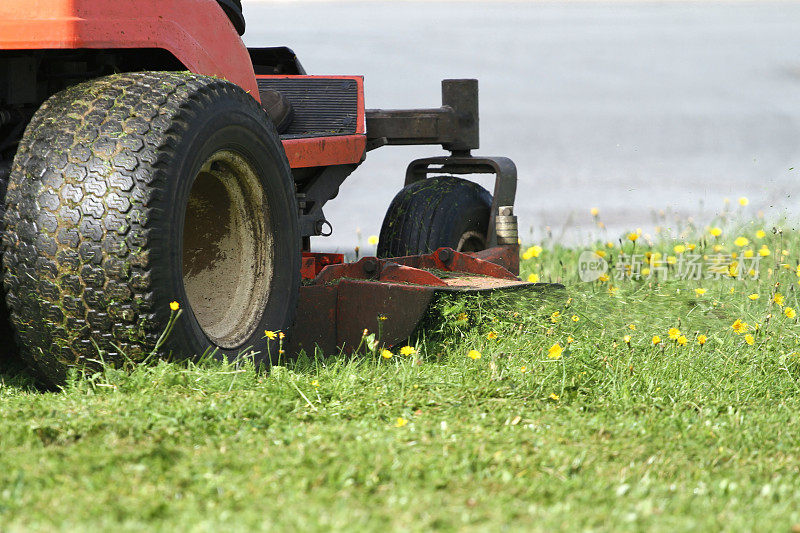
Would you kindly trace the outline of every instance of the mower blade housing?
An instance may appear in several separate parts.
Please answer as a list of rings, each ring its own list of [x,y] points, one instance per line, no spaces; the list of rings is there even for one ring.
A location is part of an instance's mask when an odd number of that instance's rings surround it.
[[[506,245],[471,254],[457,252],[449,248],[441,248],[430,254],[383,259],[366,257],[352,263],[345,263],[338,254],[304,254],[303,272],[306,282],[301,288],[297,318],[290,338],[289,353],[312,352],[318,347],[325,355],[340,351],[353,352],[361,345],[365,332],[380,333],[379,342],[389,348],[406,340],[413,334],[437,293],[446,292],[474,293],[501,290],[513,290],[537,285],[521,281],[517,276],[519,265],[519,245]]]

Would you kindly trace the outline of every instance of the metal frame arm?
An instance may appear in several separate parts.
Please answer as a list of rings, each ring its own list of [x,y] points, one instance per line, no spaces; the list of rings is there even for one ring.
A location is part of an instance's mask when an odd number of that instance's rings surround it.
[[[442,80],[442,107],[434,109],[394,110],[366,110],[366,131],[369,150],[385,145],[431,145],[440,144],[449,151],[466,156],[470,150],[479,148],[478,83],[475,79]]]

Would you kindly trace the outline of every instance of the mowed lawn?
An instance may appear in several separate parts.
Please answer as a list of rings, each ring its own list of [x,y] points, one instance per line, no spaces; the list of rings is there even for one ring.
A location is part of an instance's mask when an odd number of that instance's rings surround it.
[[[223,363],[157,364],[127,372],[112,369],[74,379],[60,392],[36,391],[25,377],[5,372],[0,387],[0,531],[113,529],[118,530],[445,530],[746,530],[790,531],[800,520],[800,341],[798,333],[800,234],[787,223],[776,229],[762,221],[737,224],[726,214],[708,227],[684,227],[651,236],[633,233],[585,248],[568,249],[546,242],[526,249],[522,276],[563,283],[567,289],[442,300],[433,309],[411,355],[382,356],[379,346],[352,357],[312,354],[264,373]],[[611,266],[610,279],[584,283],[577,275],[578,256],[585,250],[600,250]],[[713,279],[678,279],[691,255]],[[637,256],[646,263],[629,269],[642,279],[616,279]],[[758,256],[758,280],[748,270]]]

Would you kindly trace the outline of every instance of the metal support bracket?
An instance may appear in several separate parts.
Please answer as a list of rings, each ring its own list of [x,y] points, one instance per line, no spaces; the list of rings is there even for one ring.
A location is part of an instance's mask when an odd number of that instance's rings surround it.
[[[431,145],[440,144],[447,150],[464,154],[479,147],[478,81],[473,79],[442,80],[442,107],[432,109],[389,110],[373,109],[366,110],[367,151],[386,145]]]
[[[337,165],[326,167],[315,177],[298,190],[298,198],[300,210],[300,230],[303,237],[326,235],[326,225],[329,231],[333,231],[323,212],[323,206],[330,200],[336,197],[343,182],[359,165]]]

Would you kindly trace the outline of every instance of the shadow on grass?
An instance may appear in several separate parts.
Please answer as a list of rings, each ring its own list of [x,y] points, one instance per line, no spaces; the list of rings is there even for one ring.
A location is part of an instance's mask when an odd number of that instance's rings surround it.
[[[8,387],[13,387],[25,390],[29,392],[47,392],[53,389],[47,387],[40,381],[26,364],[14,353],[5,352],[0,354],[0,385]]]

